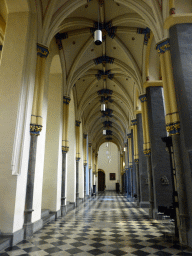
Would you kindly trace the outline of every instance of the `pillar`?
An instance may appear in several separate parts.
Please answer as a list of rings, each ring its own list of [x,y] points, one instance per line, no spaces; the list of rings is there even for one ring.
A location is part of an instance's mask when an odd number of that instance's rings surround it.
[[[143,132],[143,151],[147,158],[147,164],[148,180],[149,198],[150,207],[149,210],[149,217],[152,218],[153,218],[154,201],[153,188],[152,166],[151,163],[151,146],[149,132],[148,114],[147,103],[147,95],[145,94],[146,95],[142,95],[138,98],[141,100],[142,118]]]
[[[87,170],[87,134],[84,134],[83,137],[83,144],[84,160],[84,199],[85,199],[87,194],[86,189],[86,187],[87,183],[86,185],[87,174],[86,176]]]
[[[160,62],[162,71],[162,75],[164,94],[165,107],[166,115],[165,117],[166,129],[169,134],[172,138],[174,156],[176,172],[177,190],[178,195],[179,211],[179,217],[176,219],[179,219],[178,227],[180,244],[188,245],[187,233],[188,225],[189,227],[188,220],[189,222],[187,199],[186,188],[184,168],[182,157],[181,141],[180,132],[180,119],[177,104],[175,87],[173,75],[172,63],[170,51],[170,41],[171,40],[167,39],[157,44],[156,48],[160,56]],[[182,82],[180,77],[183,76],[177,68],[180,64],[181,60],[181,55],[179,55],[177,59],[174,59],[176,63],[174,64],[175,70],[174,69],[176,81],[177,77],[178,79],[176,90],[179,88],[178,83]],[[172,40],[173,46],[173,55],[174,53],[174,47],[178,48],[178,43],[177,39],[174,33],[174,40]],[[181,93],[177,93],[179,103],[181,104],[181,99],[184,95],[185,98],[185,89],[183,95],[178,96]],[[173,36],[173,32],[177,32],[173,29],[170,34]],[[186,45],[183,46],[184,52],[186,49]],[[186,102],[186,98],[183,103],[185,107]],[[180,31],[182,30],[186,31],[183,26]],[[182,112],[180,108],[180,117]],[[187,109],[184,111],[188,114]],[[186,42],[188,42],[188,34]],[[176,53],[179,53],[182,49],[181,49]],[[186,62],[185,58],[182,62]],[[189,141],[185,144],[188,145]],[[184,131],[182,136],[184,137]],[[190,119],[187,121],[190,122]]]
[[[92,144],[90,143],[88,144],[89,150],[88,148],[89,158],[89,196],[91,196],[91,191],[92,193],[91,188],[91,183],[92,185],[91,181],[92,175],[91,176],[92,172]]]
[[[138,141],[138,145],[139,163],[140,183],[140,207],[147,208],[149,207],[149,195],[148,182],[147,164],[147,160],[144,154],[143,149],[143,133],[142,118],[142,114],[137,114],[137,127]]]
[[[150,124],[149,129],[151,141],[151,151],[153,180],[154,206],[154,212],[156,213],[158,210],[158,206],[165,206],[169,207],[173,205],[172,197],[173,193],[171,172],[169,160],[169,156],[165,150],[165,146],[161,138],[166,137],[165,121],[163,101],[162,92],[162,87],[147,87],[148,110],[149,124]]]
[[[137,119],[135,119],[131,121],[133,128],[133,134],[134,150],[134,158],[136,174],[136,188],[137,200],[139,206],[140,198],[140,184],[139,167],[139,157],[138,146],[138,142],[137,125]]]
[[[129,151],[128,166],[129,174],[128,174],[130,182],[129,180],[129,183],[130,185],[129,194],[132,199],[133,195],[133,167],[132,158],[133,160],[132,151],[132,134],[130,133],[127,135],[128,139],[128,153]]]
[[[120,178],[121,176],[120,181],[120,189],[121,193],[124,193],[124,188],[125,190],[124,185],[124,173],[125,173],[123,169],[123,155],[121,152],[120,157],[120,174],[121,172]]]
[[[62,144],[62,175],[61,194],[61,214],[63,217],[66,213],[65,204],[66,206],[66,193],[65,195],[66,187],[66,155],[69,150],[68,134],[68,130],[69,112],[69,103],[71,99],[67,96],[63,96],[63,125]]]
[[[44,92],[44,77],[45,65],[46,59],[49,53],[48,48],[37,43],[37,56],[36,71],[35,84],[33,100],[33,104],[31,117],[30,132],[31,137],[30,144],[29,160],[28,165],[27,186],[26,193],[25,208],[24,229],[24,233],[25,238],[30,237],[33,233],[32,215],[33,209],[32,210],[33,204],[33,200],[34,180],[35,174],[36,158],[37,140],[37,136],[39,136],[42,129],[42,108]]]
[[[80,153],[80,124],[81,122],[77,120],[76,120],[75,124],[76,128],[76,206],[78,206],[78,202],[77,202],[79,198],[79,169]]]

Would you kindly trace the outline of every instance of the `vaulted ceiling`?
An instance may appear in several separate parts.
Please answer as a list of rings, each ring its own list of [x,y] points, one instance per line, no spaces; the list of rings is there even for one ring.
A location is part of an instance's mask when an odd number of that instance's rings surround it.
[[[144,54],[146,50],[144,48],[150,39],[150,30],[146,21],[136,12],[132,9],[112,0],[92,0],[76,9],[61,22],[56,32],[57,43],[62,45],[62,49],[63,53],[61,58],[65,59],[66,87],[65,94],[70,96],[71,88],[74,94],[76,109],[76,120],[82,120],[84,132],[89,134],[89,140],[97,147],[103,142],[110,139],[122,148],[131,124],[131,121],[140,110],[140,105],[137,99],[140,94],[144,93],[142,73],[145,62]],[[101,45],[95,45],[93,37],[94,32],[98,27],[98,13],[99,15],[99,25],[103,33],[103,41]],[[101,113],[101,101],[105,102],[107,111]],[[145,1],[140,1],[151,11],[150,7],[146,5]],[[107,135],[103,135],[103,129],[107,130]],[[158,60],[155,68],[158,69]]]
[[[82,120],[83,132],[89,134],[89,140],[96,148],[108,138],[118,145],[122,149],[126,140],[126,135],[130,130],[131,122],[141,110],[140,103],[137,96],[145,93],[146,88],[145,84],[149,79],[149,82],[158,81],[160,76],[159,62],[159,58],[155,48],[156,43],[162,40],[168,36],[168,31],[163,28],[164,21],[169,15],[168,11],[169,0],[147,0],[35,0],[17,0],[17,10],[21,5],[21,11],[26,11],[30,10],[36,18],[37,22],[37,42],[50,47],[50,45],[56,42],[59,49],[57,55],[53,57],[50,73],[63,73],[63,78],[64,96],[71,96],[72,91],[75,100],[76,116],[76,120]],[[0,0],[1,14],[0,18],[6,22],[7,16],[5,9],[5,4],[8,10],[7,13],[13,12],[14,0]],[[98,25],[98,12],[99,14],[99,25],[103,33],[103,42],[100,46],[95,45],[93,35]],[[105,100],[107,111],[101,113],[101,100]],[[109,136],[103,135],[104,123],[107,121],[105,129],[109,131]],[[3,31],[1,35],[3,43]]]

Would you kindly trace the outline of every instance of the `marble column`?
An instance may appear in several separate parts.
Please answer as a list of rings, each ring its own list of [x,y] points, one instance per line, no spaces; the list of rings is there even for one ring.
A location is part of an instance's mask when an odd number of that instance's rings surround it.
[[[149,210],[149,217],[152,218],[153,218],[154,201],[153,188],[153,178],[152,173],[151,154],[151,146],[149,130],[148,114],[147,103],[147,96],[145,93],[144,95],[140,95],[139,98],[141,102],[142,112],[142,117],[143,135],[143,152],[147,158],[147,164],[148,180],[149,198],[150,207]]]
[[[139,167],[139,159],[136,159],[135,162],[136,172],[136,176],[137,190],[137,200],[139,206],[140,198],[140,182]]]
[[[26,194],[25,209],[24,227],[25,233],[25,238],[29,237],[33,235],[33,226],[31,222],[32,218],[33,206],[33,198],[34,180],[35,172],[36,156],[37,138],[36,134],[31,134],[30,148],[29,157],[28,169],[27,184]]]
[[[87,190],[86,192],[86,187],[87,183],[86,185],[87,173],[87,134],[83,134],[83,146],[84,162],[84,200],[86,200]]]
[[[63,217],[66,213],[65,205],[65,201],[66,197],[65,192],[66,184],[65,186],[66,180],[66,156],[67,152],[63,150],[62,151],[62,177],[61,192],[61,214]]]
[[[161,138],[166,136],[165,121],[163,101],[162,92],[162,87],[147,87],[147,97],[148,111],[149,125],[150,123],[149,129],[151,141],[151,152],[152,166],[153,182],[154,204],[154,213],[156,214],[158,211],[158,206],[163,206],[170,207],[172,204],[172,198],[173,190],[171,180],[171,170],[169,167],[169,156],[165,150],[165,146]]]
[[[147,158],[147,163],[148,179],[149,195],[149,204],[150,202],[149,217],[152,218],[153,218],[154,201],[153,196],[153,182],[152,169],[151,158],[151,154],[150,152],[146,154]]]
[[[91,176],[92,170],[93,169],[89,169],[89,196],[93,195],[92,194],[91,182],[91,178],[92,174]]]
[[[191,177],[190,162],[190,153],[192,146],[192,140],[190,134],[192,125],[191,118],[191,104],[190,106],[191,98],[191,81],[188,81],[190,72],[188,54],[189,56],[191,45],[188,43],[191,36],[190,31],[192,30],[192,26],[185,24],[174,25],[170,30],[170,40],[167,39],[157,44],[156,48],[160,56],[164,94],[165,107],[166,113],[165,119],[166,125],[166,129],[170,136],[172,136],[173,150],[175,163],[177,186],[179,213],[179,219],[178,226],[180,243],[185,245],[192,244],[188,239],[188,231],[191,225],[188,213],[188,206],[192,207],[188,203],[187,198],[191,199],[191,183],[189,186],[187,181]],[[180,125],[182,129],[180,133]],[[188,189],[188,196],[186,192]],[[181,117],[181,123],[179,122]]]
[[[92,144],[90,143],[88,144],[88,148],[89,162],[89,197],[90,197],[92,192],[91,185],[92,183],[91,182],[92,174],[91,176],[92,170]]]
[[[143,132],[142,119],[142,115],[138,113],[137,118],[138,137],[138,144],[139,162],[140,181],[140,207],[147,208],[149,207],[149,194],[148,183],[146,182],[148,178],[147,169],[147,159],[143,151]]]
[[[84,199],[86,199],[86,175],[87,167],[87,163],[84,163]]]
[[[32,218],[33,206],[33,200],[34,180],[35,174],[36,158],[37,140],[37,136],[39,136],[42,129],[42,108],[44,93],[44,73],[45,69],[46,59],[49,53],[48,48],[42,45],[37,44],[37,55],[36,70],[35,83],[33,101],[30,128],[30,133],[31,137],[30,144],[29,158],[28,167],[27,184],[26,193],[24,217],[24,237],[26,238],[30,237],[33,233],[33,223],[31,222]]]
[[[61,214],[63,217],[66,213],[66,193],[65,195],[66,187],[66,175],[67,169],[66,162],[67,152],[69,151],[68,132],[68,128],[69,110],[69,104],[71,99],[67,96],[63,96],[63,122],[62,141],[62,174],[61,193]]]
[[[76,206],[78,206],[79,194],[79,169],[80,153],[80,124],[81,122],[77,120],[75,121],[76,131]]]
[[[76,203],[79,198],[79,160],[81,160],[77,158],[76,161]]]

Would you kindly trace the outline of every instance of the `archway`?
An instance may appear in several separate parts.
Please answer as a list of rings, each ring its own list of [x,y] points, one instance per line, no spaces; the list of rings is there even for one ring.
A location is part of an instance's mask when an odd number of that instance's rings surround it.
[[[101,169],[99,169],[98,172],[98,191],[105,191],[105,172]]]

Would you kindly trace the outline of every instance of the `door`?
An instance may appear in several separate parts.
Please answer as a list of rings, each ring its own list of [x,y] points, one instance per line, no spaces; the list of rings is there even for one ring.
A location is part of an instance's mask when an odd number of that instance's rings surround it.
[[[101,171],[98,171],[98,191],[104,191],[105,189],[105,173]]]

